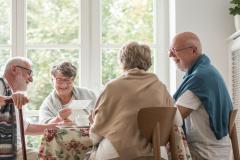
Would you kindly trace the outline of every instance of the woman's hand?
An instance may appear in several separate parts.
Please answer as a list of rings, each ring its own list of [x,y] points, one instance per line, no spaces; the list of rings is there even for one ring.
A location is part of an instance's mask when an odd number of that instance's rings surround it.
[[[70,115],[71,115],[72,111],[70,108],[63,108],[65,109],[61,109],[58,114],[61,119],[63,120],[67,120]]]

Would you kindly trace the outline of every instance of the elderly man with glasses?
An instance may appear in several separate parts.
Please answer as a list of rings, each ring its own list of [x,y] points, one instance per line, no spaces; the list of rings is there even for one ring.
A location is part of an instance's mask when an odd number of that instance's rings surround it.
[[[183,81],[174,95],[175,103],[185,121],[185,129],[190,149],[193,159],[199,159],[224,160],[229,159],[231,151],[231,145],[228,133],[228,126],[229,114],[233,108],[231,100],[228,92],[222,77],[215,67],[210,62],[208,56],[202,53],[202,47],[198,36],[190,32],[184,32],[176,35],[173,40],[171,46],[172,47],[169,51],[169,55],[175,63],[178,68],[186,73],[183,79]]]
[[[20,57],[16,57],[9,60],[6,65],[3,77],[0,78],[0,159],[9,160],[22,159],[21,142],[20,136],[19,117],[18,108],[20,108],[24,105],[29,101],[22,91],[26,91],[29,83],[33,81],[31,63],[27,58]],[[44,125],[36,124],[30,124],[24,120],[24,128],[25,134],[32,135],[38,135],[43,134],[43,131],[47,128],[55,128],[55,124]],[[37,152],[27,149],[27,155],[28,159],[37,159]],[[7,102],[9,98],[13,98],[14,104],[8,103]]]

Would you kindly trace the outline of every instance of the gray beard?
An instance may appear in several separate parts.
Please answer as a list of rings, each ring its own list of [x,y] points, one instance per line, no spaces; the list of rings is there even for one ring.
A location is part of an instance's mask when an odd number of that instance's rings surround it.
[[[27,90],[27,86],[26,81],[22,76],[23,75],[17,75],[15,79],[15,84],[17,84],[16,89],[19,91],[26,91]]]

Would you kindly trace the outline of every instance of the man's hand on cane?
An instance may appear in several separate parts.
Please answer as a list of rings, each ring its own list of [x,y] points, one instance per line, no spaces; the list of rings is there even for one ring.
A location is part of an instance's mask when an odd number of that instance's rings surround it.
[[[23,105],[27,104],[29,101],[29,100],[23,92],[17,92],[13,93],[11,97],[13,100],[14,104],[18,109],[22,109]]]

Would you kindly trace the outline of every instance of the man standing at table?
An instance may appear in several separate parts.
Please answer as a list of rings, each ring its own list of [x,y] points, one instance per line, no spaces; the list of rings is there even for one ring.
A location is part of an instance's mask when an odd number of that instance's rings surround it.
[[[28,103],[28,98],[20,91],[26,91],[28,84],[33,81],[32,75],[31,62],[26,58],[20,57],[16,57],[9,60],[6,65],[3,77],[0,80],[0,111],[0,159],[9,160],[22,159],[22,155],[20,133],[19,119],[18,108],[22,108],[24,104]],[[38,135],[43,133],[46,128],[54,128],[56,124],[49,124],[45,125],[35,124],[30,124],[24,120],[24,126],[25,134],[34,135]],[[37,153],[31,150],[27,150],[27,155],[28,159],[37,159]],[[7,104],[3,101],[10,98],[10,96],[13,100],[15,104]]]
[[[173,40],[169,51],[169,55],[173,60],[178,68],[186,73],[182,83],[174,95],[175,103],[185,121],[187,139],[193,159],[202,160],[202,159],[221,160],[228,160],[231,152],[231,146],[230,139],[228,135],[228,126],[229,114],[232,109],[232,103],[224,82],[221,76],[214,66],[212,66],[208,57],[204,54],[202,54],[202,47],[199,38],[194,33],[188,32],[184,32],[176,35]]]

